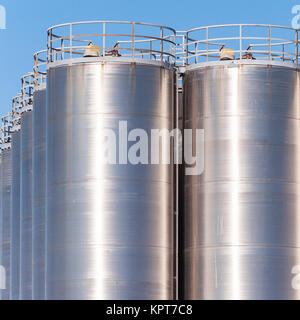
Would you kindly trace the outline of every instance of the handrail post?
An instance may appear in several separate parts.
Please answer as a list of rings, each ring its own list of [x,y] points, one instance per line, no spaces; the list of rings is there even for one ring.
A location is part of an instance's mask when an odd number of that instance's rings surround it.
[[[34,57],[34,85],[37,86],[38,84],[38,61],[37,54],[35,54]]]
[[[63,61],[64,59],[64,39],[61,39],[61,50],[62,48],[61,57]]]
[[[104,21],[103,26],[103,34],[102,45],[103,49],[102,47],[103,54],[103,57],[107,56],[106,55],[106,24]]]
[[[240,47],[240,60],[242,60],[242,47],[243,43],[242,38],[243,37],[242,28],[244,26],[240,25],[240,37],[239,35],[240,39],[240,45],[239,43]]]
[[[269,24],[268,30],[269,30],[268,34],[269,40],[268,38],[269,42],[269,51],[268,56],[269,54],[269,60],[271,60],[271,27]]]
[[[132,26],[132,57],[134,60],[135,54],[135,24],[133,21]]]
[[[206,50],[206,59],[207,63],[209,59],[208,60],[209,45],[209,29],[207,26],[206,31],[206,39],[207,37],[206,45],[207,43]]]
[[[189,50],[188,46],[189,38],[189,32],[186,32],[185,46],[186,50],[185,48],[186,52],[186,65],[189,65]]]
[[[161,52],[161,62],[163,62],[163,54],[164,46],[163,42],[164,40],[163,41],[164,33],[163,27],[161,27],[161,50],[160,48]]]
[[[173,44],[169,44],[173,47],[173,57],[174,55],[173,60],[175,65],[176,63],[176,35],[174,32],[173,37]]]
[[[52,36],[52,30],[49,30],[48,33],[48,40],[47,44],[48,54],[47,53],[48,58],[47,58],[49,63],[52,62],[52,38],[51,40]]]
[[[297,29],[296,31],[296,62],[298,65],[299,57],[299,33]]]
[[[73,43],[72,39],[73,37],[72,22],[70,25],[70,56],[71,60],[73,56],[72,54],[73,48],[72,50]]]
[[[185,35],[182,35],[182,65],[184,66],[186,64],[185,61],[185,38],[186,40]]]

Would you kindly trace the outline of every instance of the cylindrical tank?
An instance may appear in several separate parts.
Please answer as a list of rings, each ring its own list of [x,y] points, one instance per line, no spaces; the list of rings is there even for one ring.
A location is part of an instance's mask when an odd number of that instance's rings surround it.
[[[299,119],[300,85],[299,70],[296,65],[275,64],[270,61],[265,63],[241,61],[189,66],[184,77],[185,114],[185,129],[200,128],[205,130],[205,170],[201,176],[185,176],[184,193],[185,204],[184,211],[185,226],[184,260],[184,299],[300,299],[300,292],[292,288],[293,268],[300,264],[300,195],[299,191],[300,175],[300,123]]]
[[[12,99],[12,122],[13,122],[11,138],[11,163],[12,177],[11,200],[11,286],[11,300],[20,300],[20,113],[21,107],[22,95],[21,93]]]
[[[6,281],[5,289],[1,291],[2,300],[10,300],[10,238],[10,212],[11,182],[11,152],[10,148],[7,149],[2,151],[2,163],[1,167],[2,173],[2,190],[1,194],[2,198],[1,205],[2,203],[2,217],[1,226],[2,232],[1,253],[1,258],[0,265],[5,268],[5,283]]]
[[[5,285],[5,276],[6,276],[4,267],[2,265],[2,243],[3,239],[2,220],[2,151],[0,147],[0,245],[1,243],[0,250],[0,302],[2,299],[2,290],[4,289]]]
[[[22,102],[21,129],[20,170],[21,174],[20,181],[20,238],[21,243],[20,266],[20,300],[32,300],[32,276],[33,268],[32,253],[33,249],[32,242],[32,160],[33,138],[33,119],[32,112],[33,78],[34,80],[33,74],[30,73],[22,77]]]
[[[46,83],[36,86],[34,92],[33,121],[33,165],[32,169],[33,173],[33,195],[32,193],[33,201],[32,207],[33,213],[33,300],[45,300],[45,238],[45,215],[46,197],[45,193],[46,189]]]
[[[2,269],[5,273],[5,279],[1,279],[3,283],[1,284],[0,293],[1,300],[10,300],[10,276],[11,272],[10,263],[10,239],[11,241],[10,233],[11,229],[10,228],[11,220],[10,216],[11,212],[10,210],[11,184],[11,128],[12,124],[11,119],[11,114],[8,115],[3,117],[2,118],[1,136],[2,150],[1,155],[2,161],[1,168],[2,172],[1,177],[2,177],[1,190],[1,217],[0,224],[1,240],[0,245],[1,249],[0,264]]]
[[[11,300],[19,300],[20,296],[20,256],[20,131],[18,130],[12,133],[12,179],[11,202],[11,266]]]
[[[174,225],[174,191],[173,164],[163,165],[130,164],[127,153],[126,141],[130,130],[140,128],[149,134],[151,129],[174,129],[175,69],[165,61],[164,52],[157,61],[141,58],[131,59],[137,52],[140,57],[157,57],[146,50],[138,51],[138,41],[130,52],[129,58],[120,56],[125,52],[112,47],[112,51],[108,52],[109,45],[101,49],[102,57],[89,57],[88,50],[84,58],[56,61],[48,65],[47,91],[47,188],[46,199],[47,243],[46,262],[46,299],[173,299],[174,253],[173,229]],[[102,159],[105,140],[102,128],[110,129],[110,141],[116,142],[117,164],[103,164]],[[58,34],[57,30],[50,29],[48,35]],[[135,40],[135,36],[125,47],[128,48]],[[58,39],[49,37],[49,44]],[[107,33],[111,25],[105,23]],[[137,30],[134,25],[130,23],[131,30]],[[49,45],[51,58],[54,52]],[[110,156],[115,153],[109,148]],[[110,42],[108,37],[102,41]],[[101,55],[95,50],[94,55]],[[164,43],[164,38],[158,44]],[[134,144],[128,141],[128,146]]]
[[[20,268],[20,300],[32,300],[32,112],[26,112],[22,114],[21,121],[21,154],[20,162],[21,170],[20,193],[20,202],[21,206],[20,211],[21,245]]]
[[[47,299],[173,299],[173,167],[160,165],[101,165],[99,149],[103,143],[100,126],[118,130],[119,120],[127,121],[128,129],[142,128],[148,131],[154,128],[171,130],[173,125],[174,70],[160,66],[124,63],[103,63],[96,62],[50,67],[48,71],[47,150],[47,270],[46,282]]]

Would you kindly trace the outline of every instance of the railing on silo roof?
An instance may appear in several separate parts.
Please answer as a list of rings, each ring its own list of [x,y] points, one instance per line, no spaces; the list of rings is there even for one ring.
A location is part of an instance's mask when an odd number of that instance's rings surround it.
[[[1,118],[1,149],[4,150],[10,149],[11,145],[11,135],[13,126],[12,121],[12,113],[9,113]]]
[[[46,50],[41,50],[43,51],[39,51],[34,54],[34,86],[36,87],[42,84],[46,83],[47,73],[47,65],[48,61],[47,57],[48,51]]]
[[[34,82],[34,73],[29,73],[21,77],[21,92],[22,96],[21,103],[22,107],[21,108],[21,113],[27,112],[28,111],[32,111],[33,103]]]
[[[231,24],[227,25],[219,25],[202,27],[191,29],[187,31],[183,31],[178,33],[183,39],[178,45],[177,51],[181,53],[178,59],[180,65],[187,65],[220,60],[222,50],[230,49],[234,56],[233,60],[265,60],[287,62],[299,64],[299,30],[289,27],[272,25],[258,24]]]
[[[21,117],[22,109],[22,93],[20,93],[12,99],[12,119],[13,131],[19,131],[21,127],[20,126]]]
[[[164,26],[150,24],[137,22],[117,21],[86,21],[84,22],[77,22],[58,25],[48,29],[48,62],[54,62],[60,60],[71,59],[77,57],[83,57],[89,44],[93,44],[99,53],[99,57],[120,57],[136,59],[146,59],[175,64],[176,56],[176,33],[174,29]]]

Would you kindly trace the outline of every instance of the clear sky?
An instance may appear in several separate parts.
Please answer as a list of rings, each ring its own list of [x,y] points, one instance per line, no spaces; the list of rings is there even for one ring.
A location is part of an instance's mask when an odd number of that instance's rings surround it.
[[[7,30],[0,30],[0,72],[1,76],[0,95],[0,112],[2,116],[11,110],[11,98],[20,91],[20,77],[24,74],[33,70],[33,53],[46,48],[46,29],[51,26],[62,23],[89,20],[121,20],[147,22],[156,24],[165,25],[181,30],[208,25],[232,23],[253,23],[270,24],[291,26],[293,16],[291,10],[294,5],[300,4],[300,0],[224,0],[220,1],[210,0],[189,0],[183,1],[173,0],[67,0],[0,0],[0,4],[6,8]]]

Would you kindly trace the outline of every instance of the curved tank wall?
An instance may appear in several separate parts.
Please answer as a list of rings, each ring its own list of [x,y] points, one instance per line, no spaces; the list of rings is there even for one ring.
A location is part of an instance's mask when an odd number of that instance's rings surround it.
[[[45,213],[46,197],[45,193],[46,185],[46,85],[41,85],[35,89],[34,94],[33,119],[33,165],[32,169],[33,175],[33,182],[32,180],[33,192],[32,197],[33,201],[32,205],[33,215],[33,300],[45,300],[45,244]]]
[[[12,178],[11,201],[11,300],[20,300],[20,150],[20,131],[15,131],[17,132],[12,133],[11,151],[12,163],[11,161],[12,169]]]
[[[3,240],[2,221],[2,151],[0,147],[0,245],[0,273],[1,279],[0,277],[1,282],[0,284],[1,288],[4,288],[5,276],[5,270],[3,266],[2,265],[2,244]],[[2,299],[2,290],[0,290],[0,302]]]
[[[184,118],[185,129],[197,128],[205,130],[205,170],[201,176],[184,176],[184,221],[184,299],[300,299],[300,292],[293,289],[292,283],[295,276],[292,272],[294,266],[300,265],[300,166],[300,130],[299,113],[300,91],[299,71],[293,68],[276,66],[237,64],[231,62],[213,66],[188,68],[184,80],[185,105]]]
[[[174,70],[154,64],[117,63],[115,58],[114,63],[81,63],[70,66],[49,66],[47,83],[47,210],[47,250],[46,299],[173,299],[173,242],[174,202],[173,165],[101,165],[101,148],[104,142],[100,127],[112,129],[118,134],[119,120],[127,121],[128,131],[139,127],[148,131],[153,128],[173,129],[174,125]]]
[[[2,150],[1,158],[2,157],[1,171],[2,170],[1,196],[2,198],[1,202],[2,208],[1,212],[2,212],[1,223],[0,221],[2,237],[0,245],[1,247],[1,257],[0,264],[5,270],[5,289],[1,290],[1,300],[10,300],[10,239],[10,208],[11,186],[11,150],[9,149]]]
[[[22,114],[21,121],[21,157],[20,162],[21,170],[20,193],[20,201],[21,205],[20,212],[21,247],[20,266],[20,300],[32,300],[32,112],[26,112]]]

